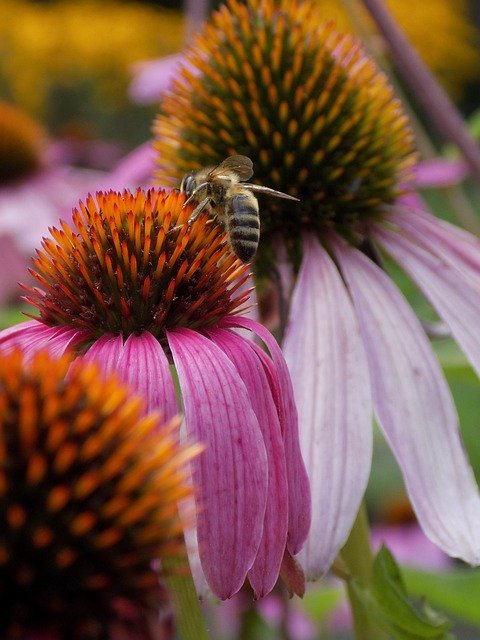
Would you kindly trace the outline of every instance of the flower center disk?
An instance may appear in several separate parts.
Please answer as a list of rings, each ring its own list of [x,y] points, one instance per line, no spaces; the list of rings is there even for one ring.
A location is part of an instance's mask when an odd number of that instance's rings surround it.
[[[293,203],[261,196],[261,252],[272,237],[279,235],[289,243],[306,229],[315,231],[319,237],[333,228],[351,241],[360,243],[364,221],[381,216],[384,204],[392,202],[399,194],[399,180],[404,180],[415,159],[412,134],[400,104],[395,98],[386,78],[365,55],[355,39],[335,32],[332,23],[325,23],[317,4],[311,1],[271,0],[251,0],[247,3],[231,0],[215,13],[187,54],[186,63],[162,103],[156,123],[156,148],[160,154],[158,178],[161,183],[178,181],[185,172],[218,163],[231,154],[247,154],[254,162],[254,182],[297,196],[301,202]]]
[[[52,239],[44,239],[31,272],[43,289],[25,287],[28,293],[27,300],[40,310],[40,319],[49,326],[64,325],[87,330],[94,339],[108,332],[121,333],[124,337],[147,330],[163,342],[166,329],[179,326],[196,329],[213,324],[225,315],[235,312],[244,302],[249,293],[234,294],[248,276],[248,266],[244,265],[230,252],[224,231],[204,214],[189,222],[193,205],[184,207],[184,194],[153,189],[145,192],[140,189],[135,193],[98,192],[95,197],[90,196],[73,212],[73,228],[62,222],[61,229],[52,228]]]

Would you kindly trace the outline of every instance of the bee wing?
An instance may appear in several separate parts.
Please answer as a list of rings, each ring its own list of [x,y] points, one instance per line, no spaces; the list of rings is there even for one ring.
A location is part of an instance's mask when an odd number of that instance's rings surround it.
[[[224,170],[234,171],[237,175],[240,180],[249,180],[253,174],[253,165],[252,161],[249,157],[241,155],[235,155],[227,158],[211,171],[209,175],[210,177],[214,177],[219,174]]]
[[[240,183],[242,187],[244,187],[249,190],[260,193],[264,193],[271,196],[291,200],[296,201],[300,201],[299,199],[286,193],[275,190],[265,186],[247,183]]]

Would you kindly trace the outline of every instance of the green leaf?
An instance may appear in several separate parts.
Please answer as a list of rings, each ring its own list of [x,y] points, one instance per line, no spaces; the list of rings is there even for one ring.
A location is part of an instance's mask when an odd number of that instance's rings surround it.
[[[328,615],[332,613],[342,600],[343,596],[343,589],[334,587],[328,587],[323,585],[319,588],[313,589],[309,589],[302,600],[300,601],[300,605],[313,620],[317,622],[322,622],[326,619]]]
[[[423,601],[415,603],[407,597],[407,593],[400,570],[393,557],[386,547],[382,547],[375,558],[371,588],[367,590],[354,583],[355,590],[369,613],[378,625],[395,640],[447,640],[452,638],[449,632],[451,624],[446,618]]]
[[[480,583],[480,570],[474,570],[469,568],[453,570],[446,572],[429,572],[404,566],[402,570],[409,592],[415,595],[428,592],[429,601],[445,610],[450,614],[465,622],[480,626],[480,609],[479,605]]]

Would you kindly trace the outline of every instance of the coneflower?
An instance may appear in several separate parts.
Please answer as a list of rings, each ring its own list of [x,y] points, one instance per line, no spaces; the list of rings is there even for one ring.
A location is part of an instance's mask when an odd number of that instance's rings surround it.
[[[185,56],[185,62],[162,101],[155,127],[159,181],[176,183],[185,171],[216,164],[231,154],[245,154],[254,161],[254,181],[298,197],[301,203],[261,200],[261,240],[254,271],[265,276],[288,264],[296,275],[284,346],[298,406],[301,444],[312,487],[313,505],[312,529],[303,556],[310,577],[324,573],[348,536],[366,486],[370,468],[373,410],[400,465],[413,507],[424,532],[447,553],[474,563],[480,562],[480,501],[476,483],[462,446],[456,414],[448,387],[419,320],[382,267],[381,248],[389,252],[417,283],[479,371],[480,367],[480,297],[480,244],[478,240],[422,211],[400,204],[399,196],[407,190],[416,156],[407,120],[386,79],[351,36],[339,34],[331,23],[324,24],[318,5],[310,0],[229,0],[212,17]]]
[[[113,631],[127,633],[133,623],[132,637],[150,638],[149,625],[158,626],[158,615],[167,602],[157,560],[179,557],[178,537],[182,530],[177,510],[177,501],[192,495],[186,465],[198,452],[198,447],[181,447],[178,442],[178,418],[163,426],[158,415],[142,416],[142,400],[136,397],[112,375],[106,378],[95,365],[74,362],[68,354],[57,360],[41,351],[28,361],[20,351],[15,350],[0,359],[0,636],[8,640],[40,637],[44,638],[73,639],[117,637]]]
[[[71,347],[84,359],[97,361],[105,371],[116,370],[122,379],[146,397],[148,410],[160,408],[167,420],[179,411],[171,366],[175,368],[180,387],[187,434],[191,441],[203,443],[205,451],[191,463],[199,507],[197,531],[201,564],[210,587],[220,598],[228,598],[241,588],[247,576],[257,596],[265,595],[275,585],[285,555],[296,554],[303,545],[310,523],[310,491],[299,448],[296,410],[291,383],[283,356],[275,340],[262,326],[240,315],[249,291],[238,293],[250,271],[229,251],[225,233],[204,214],[189,224],[193,204],[184,207],[185,195],[161,190],[138,191],[134,194],[109,192],[90,197],[73,214],[74,228],[51,229],[52,237],[44,240],[31,272],[41,288],[27,288],[28,299],[41,313],[39,318],[0,333],[0,352],[19,343],[28,355],[43,345],[58,354]],[[254,342],[238,334],[237,327],[257,333],[268,349],[270,356]]]

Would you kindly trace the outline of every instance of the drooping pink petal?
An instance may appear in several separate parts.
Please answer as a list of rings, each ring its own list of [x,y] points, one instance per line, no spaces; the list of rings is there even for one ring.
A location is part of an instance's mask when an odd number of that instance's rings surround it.
[[[288,494],[286,464],[284,445],[278,415],[263,365],[249,341],[229,330],[213,329],[207,332],[210,338],[223,350],[239,372],[245,384],[263,436],[268,460],[268,485],[267,502],[262,540],[253,566],[249,573],[249,580],[257,598],[262,598],[273,589],[278,577],[286,545],[288,521]]]
[[[411,277],[420,288],[446,323],[476,370],[480,373],[480,270],[475,280],[470,269],[461,270],[453,268],[451,259],[443,259],[446,254],[440,246],[432,248],[435,254],[419,246],[413,236],[409,238],[392,230],[379,228],[375,232],[375,236],[384,247]]]
[[[457,226],[449,223],[423,210],[400,207],[395,207],[389,216],[389,220],[413,238],[416,242],[443,259],[449,264],[460,271],[464,276],[467,272],[480,287],[480,239],[472,234]]]
[[[338,551],[348,536],[366,487],[371,465],[372,435],[372,414],[367,366],[351,303],[337,269],[327,253],[313,237],[305,237],[303,259],[292,299],[289,324],[284,345],[285,356],[290,369],[299,413],[300,440],[311,483],[313,515],[312,526],[305,548],[300,557],[308,578],[316,578],[328,569]]]
[[[363,254],[338,240],[335,244],[335,253],[351,293],[357,313],[369,363],[375,411],[379,422],[401,468],[407,489],[420,524],[428,537],[450,555],[461,558],[473,564],[480,563],[480,500],[476,483],[461,442],[457,418],[450,393],[432,349],[418,320],[410,307],[388,276]]]
[[[174,54],[163,58],[146,60],[132,64],[133,79],[129,91],[130,95],[135,102],[143,104],[157,102],[168,88],[184,59],[183,54]]]
[[[75,329],[68,327],[50,327],[36,320],[31,320],[11,327],[0,332],[0,352],[5,353],[10,351],[14,348],[21,348],[27,358],[31,356],[38,350],[45,349],[54,357],[59,357],[67,350],[88,339],[89,335],[86,331]]]
[[[160,411],[166,422],[178,413],[178,408],[175,389],[167,357],[157,339],[149,331],[145,331],[140,335],[131,334],[124,343],[122,335],[106,334],[96,341],[84,355],[84,359],[88,361],[95,361],[104,373],[115,372],[121,381],[129,385],[132,390],[145,398],[147,413],[154,411]]]
[[[193,480],[199,492],[198,537],[200,555],[206,578],[213,592],[221,598],[229,598],[240,589],[256,557],[262,535],[267,495],[267,457],[261,431],[246,388],[238,371],[220,348],[207,338],[189,329],[176,329],[166,333],[177,371],[183,399],[186,428],[190,438],[205,445],[205,451],[192,462]]]
[[[450,186],[456,184],[465,178],[468,174],[468,168],[463,160],[450,160],[443,158],[436,158],[431,160],[422,162],[416,165],[414,179],[417,188],[428,187],[441,187]]]
[[[311,522],[311,500],[310,485],[300,449],[297,408],[295,404],[292,383],[285,359],[278,344],[270,332],[261,325],[250,319],[239,316],[233,316],[222,319],[220,326],[248,329],[260,337],[270,352],[273,363],[267,358],[263,359],[264,366],[269,373],[273,397],[279,413],[279,418],[284,440],[289,496],[289,521],[287,543],[287,547],[293,555],[297,554],[303,546],[309,531]]]
[[[108,333],[103,335],[94,342],[81,358],[85,361],[96,363],[100,371],[104,374],[110,374],[114,371],[120,378],[120,373],[119,362],[122,355],[123,347],[123,337],[119,334]]]
[[[178,413],[178,406],[174,384],[167,356],[158,340],[149,331],[145,331],[140,335],[131,334],[126,340],[120,362],[122,380],[131,385],[147,398],[147,411],[160,410],[165,420],[169,420]]]

